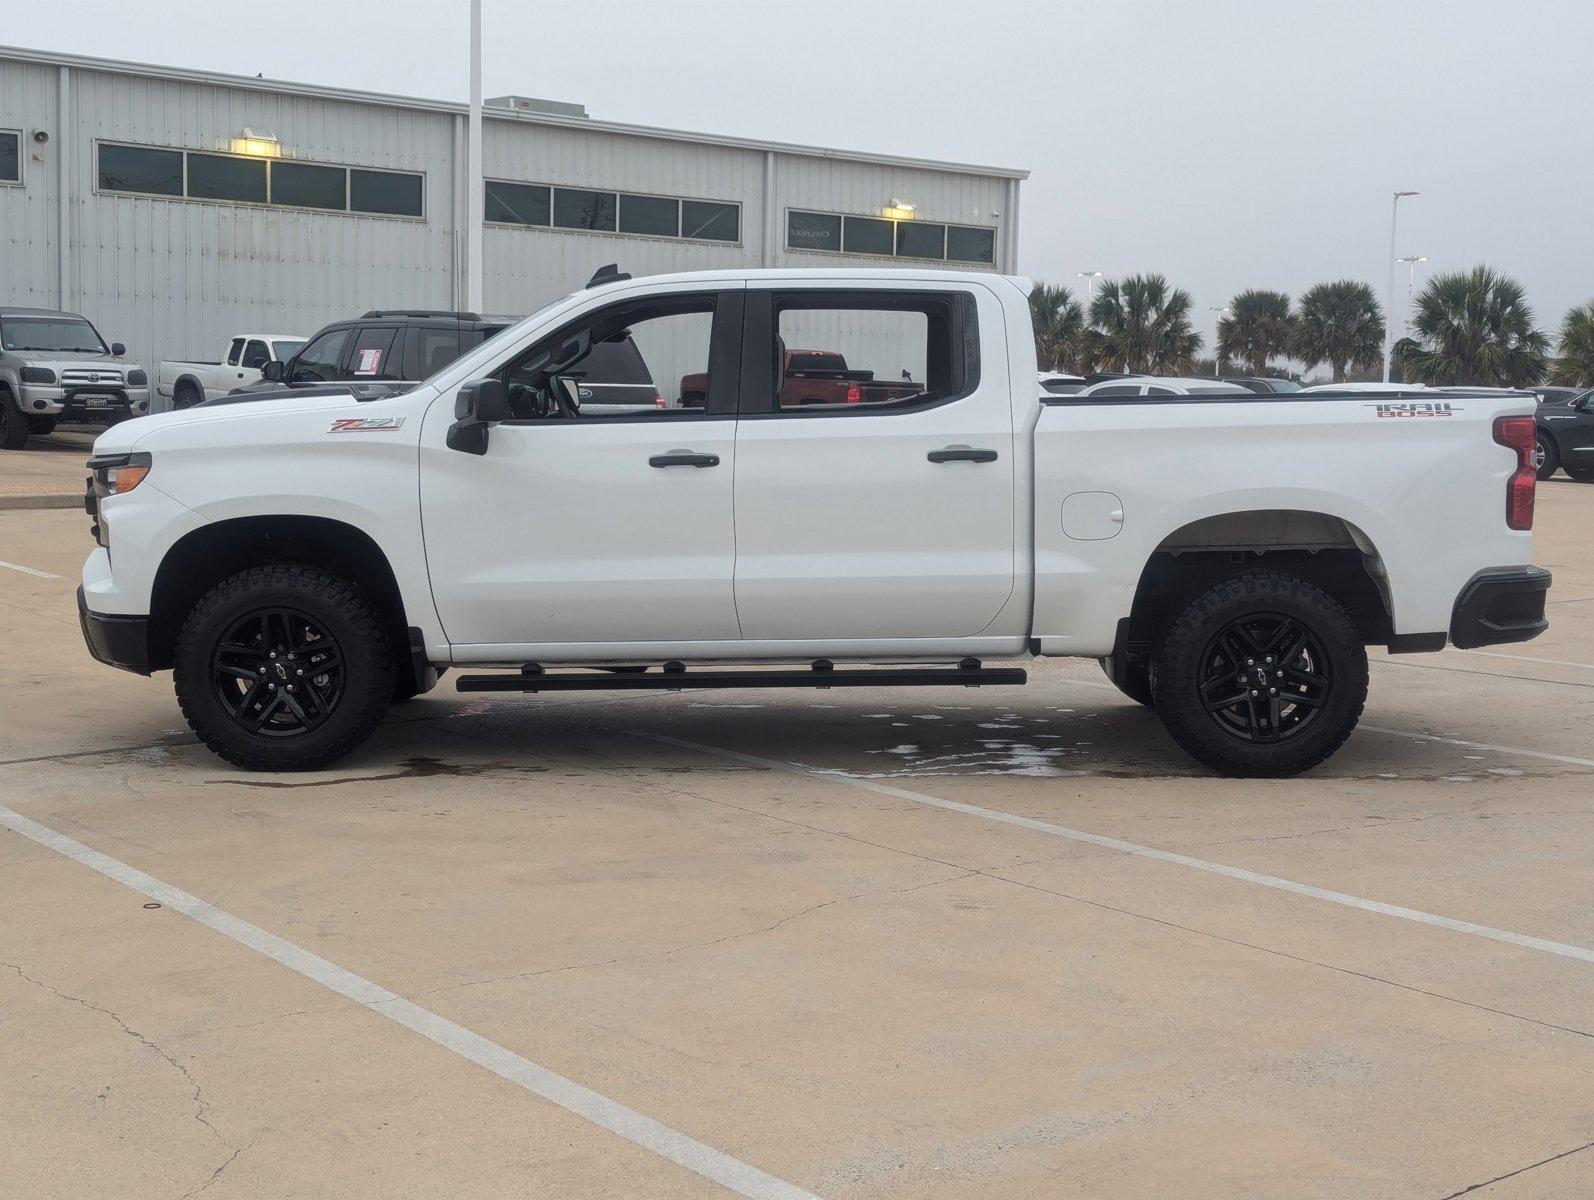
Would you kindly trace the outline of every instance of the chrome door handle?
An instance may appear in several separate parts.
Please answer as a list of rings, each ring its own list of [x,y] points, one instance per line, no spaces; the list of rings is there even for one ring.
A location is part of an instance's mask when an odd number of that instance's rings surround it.
[[[996,461],[999,456],[995,450],[974,448],[965,446],[953,446],[929,452],[926,459],[933,463],[942,463],[960,461],[983,463]]]
[[[665,468],[679,466],[690,466],[696,468],[713,467],[719,465],[720,459],[719,455],[678,450],[650,457],[648,461],[650,466],[656,468]]]

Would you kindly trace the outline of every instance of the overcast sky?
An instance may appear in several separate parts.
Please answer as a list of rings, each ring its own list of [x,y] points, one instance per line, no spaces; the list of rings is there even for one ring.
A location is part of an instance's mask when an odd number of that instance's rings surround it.
[[[1524,281],[1542,327],[1552,331],[1567,307],[1594,298],[1594,10],[1589,0],[1059,0],[930,0],[871,4],[841,0],[484,0],[484,94],[511,92],[582,102],[595,118],[1023,168],[1020,271],[1072,285],[1076,271],[1161,271],[1193,293],[1200,329],[1210,337],[1213,307],[1247,286],[1298,292],[1315,281],[1353,276],[1385,293],[1390,192],[1399,187],[1424,193],[1403,203],[1398,254],[1428,254],[1427,270],[1490,264]],[[208,0],[66,0],[50,5],[7,0],[2,40],[23,46],[457,100],[466,97],[467,0]]]

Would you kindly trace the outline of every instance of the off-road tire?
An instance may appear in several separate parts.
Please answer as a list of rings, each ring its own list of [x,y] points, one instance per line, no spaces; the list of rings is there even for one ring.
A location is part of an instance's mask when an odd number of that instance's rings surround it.
[[[1557,445],[1552,438],[1539,431],[1536,435],[1536,452],[1543,457],[1537,469],[1536,474],[1539,480],[1549,480],[1561,465],[1561,459]]]
[[[1155,701],[1151,685],[1150,664],[1143,661],[1127,661],[1116,675],[1114,661],[1110,657],[1099,660],[1108,678],[1126,697],[1147,708],[1155,708]]]
[[[1234,575],[1200,594],[1177,616],[1157,650],[1152,675],[1157,711],[1172,738],[1191,756],[1222,773],[1237,776],[1287,776],[1311,769],[1333,755],[1354,730],[1365,703],[1368,681],[1366,649],[1352,619],[1338,603],[1320,589],[1288,574],[1251,570]],[[1227,729],[1203,704],[1200,688],[1205,672],[1212,671],[1210,653],[1217,637],[1239,620],[1277,616],[1294,622],[1311,636],[1325,661],[1327,682],[1323,702],[1309,722],[1279,741],[1249,741]]]
[[[344,757],[367,739],[381,721],[394,694],[397,669],[393,651],[375,608],[355,584],[329,572],[298,564],[274,564],[249,568],[215,585],[192,609],[178,634],[174,658],[174,684],[182,712],[199,739],[223,759],[247,770],[301,771],[322,768]],[[342,691],[321,725],[290,737],[274,738],[249,732],[235,721],[212,686],[213,652],[229,630],[256,609],[289,608],[307,614],[326,629],[342,656],[345,675]]]
[[[0,390],[0,450],[20,450],[25,447],[30,431],[26,416],[17,405],[8,390]]]

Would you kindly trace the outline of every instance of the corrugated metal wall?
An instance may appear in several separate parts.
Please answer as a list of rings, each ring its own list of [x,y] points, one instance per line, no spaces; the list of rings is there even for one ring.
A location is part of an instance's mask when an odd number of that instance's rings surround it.
[[[310,333],[326,322],[378,307],[457,308],[462,300],[460,220],[463,195],[464,118],[452,111],[231,85],[215,78],[169,78],[128,69],[40,64],[0,54],[0,127],[24,130],[24,186],[0,188],[0,302],[70,308],[90,316],[108,339],[123,340],[151,372],[162,358],[216,358],[235,331]],[[484,128],[484,174],[492,178],[739,202],[741,238],[734,246],[642,236],[488,226],[484,306],[491,312],[525,313],[583,284],[598,266],[613,261],[634,275],[698,269],[770,266],[889,265],[892,260],[785,251],[787,208],[871,215],[895,197],[913,201],[922,219],[998,227],[998,267],[1007,257],[1007,178],[865,162],[517,119],[489,118]],[[245,127],[275,132],[289,158],[424,172],[426,216],[419,220],[108,194],[96,191],[96,139],[224,152]],[[67,254],[59,253],[59,176],[65,172]],[[52,133],[42,162],[31,161],[33,129]],[[64,296],[56,277],[66,267]]]

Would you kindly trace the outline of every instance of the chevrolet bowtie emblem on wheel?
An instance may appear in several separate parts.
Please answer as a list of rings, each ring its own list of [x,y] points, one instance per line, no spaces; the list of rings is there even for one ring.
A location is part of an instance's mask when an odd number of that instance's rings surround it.
[[[333,421],[328,431],[332,433],[355,432],[380,432],[398,430],[404,422],[404,417],[382,417],[380,418],[346,418]]]

